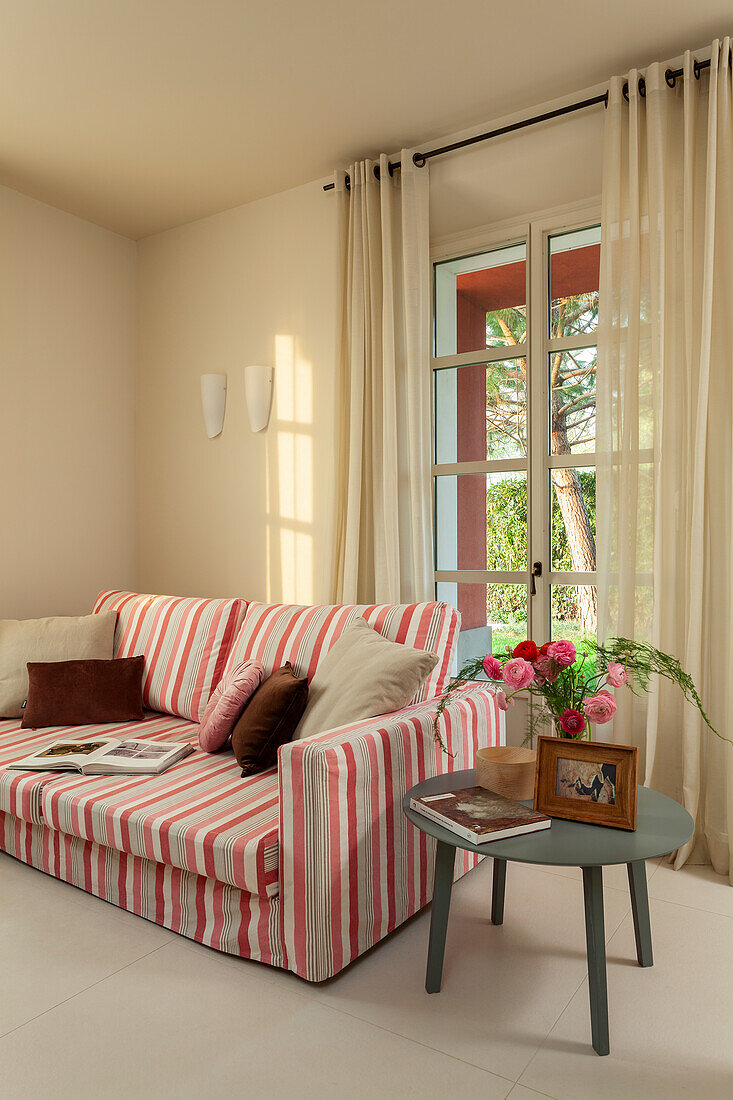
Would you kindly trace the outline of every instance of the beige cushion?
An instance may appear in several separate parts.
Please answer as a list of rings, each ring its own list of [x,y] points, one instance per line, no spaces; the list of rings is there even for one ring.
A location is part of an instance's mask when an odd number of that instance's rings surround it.
[[[310,686],[307,706],[294,736],[299,739],[344,725],[399,710],[408,705],[439,660],[435,654],[386,640],[361,618],[357,618],[346,629],[327,655],[320,661]]]
[[[112,659],[117,614],[113,611],[77,617],[53,617],[25,620],[0,620],[0,718],[18,718],[23,716],[22,706],[28,695],[27,662],[50,662],[87,659]]]

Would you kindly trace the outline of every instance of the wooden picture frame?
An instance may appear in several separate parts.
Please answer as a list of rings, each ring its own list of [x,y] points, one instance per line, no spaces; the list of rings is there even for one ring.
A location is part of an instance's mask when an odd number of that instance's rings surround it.
[[[637,747],[544,736],[539,736],[537,744],[537,761],[535,777],[534,809],[551,817],[630,830],[636,830],[638,751]]]

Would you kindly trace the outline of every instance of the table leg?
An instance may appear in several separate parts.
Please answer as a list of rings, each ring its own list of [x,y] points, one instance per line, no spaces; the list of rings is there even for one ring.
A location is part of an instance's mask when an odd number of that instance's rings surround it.
[[[428,993],[440,993],[446,934],[448,922],[452,887],[455,853],[455,848],[450,844],[438,842],[436,852],[434,885],[426,977],[426,989]]]
[[[589,984],[592,1039],[592,1045],[598,1055],[609,1055],[609,1034],[603,894],[602,879],[602,868],[598,866],[582,867],[584,892],[587,956]]]
[[[494,857],[493,862],[492,900],[491,913],[491,920],[494,925],[501,925],[503,922],[506,875],[506,860]]]
[[[639,860],[627,864],[629,886],[633,915],[637,957],[639,965],[643,967],[653,966],[653,958],[645,860]]]

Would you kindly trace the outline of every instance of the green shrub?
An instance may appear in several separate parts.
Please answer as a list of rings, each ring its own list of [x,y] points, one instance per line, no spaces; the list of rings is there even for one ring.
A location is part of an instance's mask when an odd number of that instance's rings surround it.
[[[526,570],[527,494],[526,479],[506,477],[487,486],[487,570]],[[488,589],[487,608],[489,621],[505,623],[517,623],[526,621],[526,603],[524,586],[518,585],[490,585]],[[552,522],[553,566],[554,571],[573,570],[566,531],[557,500],[553,493]],[[553,620],[577,620],[579,616],[576,589],[571,586],[555,587],[553,605]],[[577,470],[591,525],[595,532],[596,484],[595,470]]]

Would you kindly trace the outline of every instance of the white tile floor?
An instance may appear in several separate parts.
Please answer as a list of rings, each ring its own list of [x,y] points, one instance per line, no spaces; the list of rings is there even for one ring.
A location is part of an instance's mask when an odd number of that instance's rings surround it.
[[[655,963],[651,970],[636,967],[630,907],[623,872],[608,872],[605,899],[612,1054],[598,1059],[590,1046],[581,882],[574,872],[509,865],[504,926],[495,929],[489,922],[490,860],[455,886],[441,995],[427,996],[423,984],[429,915],[421,914],[341,975],[316,987],[289,974],[213,952],[112,907],[0,854],[0,1095],[4,1100],[199,1097],[442,1097],[453,1094],[490,1100],[644,1098],[733,1098],[733,889],[709,869],[691,868],[675,873],[667,865],[648,864]]]

